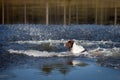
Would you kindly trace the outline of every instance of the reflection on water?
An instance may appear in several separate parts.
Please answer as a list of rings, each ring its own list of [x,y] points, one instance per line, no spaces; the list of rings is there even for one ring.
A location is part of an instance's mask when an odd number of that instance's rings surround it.
[[[0,69],[0,80],[27,80],[25,79],[32,80],[50,80],[73,80],[78,79],[87,80],[91,79],[104,80],[114,80],[112,79],[119,80],[120,78],[120,71],[118,70],[113,69],[109,68],[101,67],[96,65],[93,60],[85,58],[37,58],[37,59],[33,57],[33,58],[27,57],[24,59],[25,56],[22,56],[23,60],[20,61],[19,59],[15,61],[15,59],[14,58],[14,62],[9,64],[6,69]]]
[[[12,58],[8,60],[11,60],[3,64],[7,65],[6,66],[6,68],[1,68],[4,67],[3,65],[0,69],[0,80],[19,80],[20,78],[20,76],[22,76],[26,75],[24,78],[25,79],[29,78],[28,77],[27,75],[31,75],[32,74],[34,75],[30,76],[33,77],[36,75],[40,77],[42,76],[43,77],[51,75],[67,75],[77,68],[77,67],[79,68],[80,67],[84,67],[88,66],[89,63],[85,62],[83,58],[83,60],[79,60],[79,58],[74,58],[70,57],[66,58],[39,58],[29,57],[22,55],[24,56],[20,55],[9,55],[10,58]],[[33,73],[34,72],[38,74],[34,74]],[[32,80],[34,79],[30,79],[28,80]],[[19,56],[19,58],[17,57]]]
[[[52,71],[56,70],[60,72],[60,73],[64,75],[70,72],[71,70],[72,69],[76,66],[82,67],[86,67],[88,64],[84,62],[82,62],[78,60],[71,60],[73,61],[69,61],[65,63],[58,63],[47,65],[48,64],[44,65],[43,65],[41,69],[42,73],[47,74],[51,74],[52,72]]]

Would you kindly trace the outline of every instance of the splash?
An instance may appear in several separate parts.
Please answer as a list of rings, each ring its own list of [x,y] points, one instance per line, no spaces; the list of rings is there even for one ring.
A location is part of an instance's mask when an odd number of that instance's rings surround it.
[[[67,41],[65,40],[61,39],[63,40],[53,40],[37,41],[17,41],[7,44],[7,46],[2,47],[11,53],[20,54],[24,54],[29,56],[40,57],[57,57],[72,56],[76,56],[70,52],[65,48],[67,47],[64,47],[64,43]],[[92,41],[80,40],[75,40],[79,46],[79,44],[80,44],[85,47],[88,51],[88,56],[92,58],[99,57],[111,56],[116,57],[120,56],[120,48],[115,45],[119,42],[115,43],[117,42],[104,41],[106,42],[102,41],[94,41],[90,42]],[[108,45],[109,43],[109,47]]]
[[[118,26],[108,26],[100,25],[102,26],[96,25],[71,25],[69,26],[53,25],[48,26],[44,25],[25,25],[19,24],[21,25],[0,25],[0,51],[6,51],[10,54],[17,54],[21,55],[23,54],[28,56],[39,57],[71,57],[75,56],[65,48],[64,45],[65,42],[70,39],[74,39],[79,46],[79,44],[81,45],[87,49],[89,54],[88,55],[87,57],[90,58],[96,58],[100,60],[97,62],[101,62],[105,59],[103,58],[109,57],[113,59],[117,58],[117,62],[119,57],[120,59],[120,27]],[[107,59],[106,59],[104,60],[109,62],[111,61]],[[112,62],[111,64],[113,64]]]

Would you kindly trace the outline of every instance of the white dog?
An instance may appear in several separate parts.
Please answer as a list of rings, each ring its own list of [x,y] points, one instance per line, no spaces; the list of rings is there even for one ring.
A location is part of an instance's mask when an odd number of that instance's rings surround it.
[[[78,56],[82,55],[82,54],[86,56],[88,53],[86,49],[82,46],[81,45],[77,45],[73,40],[70,40],[66,42],[65,45],[69,50],[70,51],[76,56]]]

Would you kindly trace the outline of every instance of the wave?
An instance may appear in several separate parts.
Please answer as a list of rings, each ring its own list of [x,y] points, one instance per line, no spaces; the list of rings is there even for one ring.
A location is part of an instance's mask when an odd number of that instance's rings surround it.
[[[92,60],[97,60],[96,62],[102,65],[107,66],[111,66],[116,68],[116,67],[120,69],[120,27],[118,26],[113,26],[107,25],[109,26],[101,25],[102,26],[96,25],[68,25],[70,26],[54,25],[47,26],[45,25],[23,25],[19,24],[21,25],[0,25],[0,67],[8,66],[7,65],[11,62],[12,63],[16,63],[13,61],[18,61],[20,64],[23,59],[23,64],[25,60],[29,61],[33,61],[34,58],[36,62],[40,58],[45,57],[45,61],[49,63],[47,59],[47,57],[50,57],[49,61],[50,60],[51,60],[51,57],[60,57],[55,60],[57,60],[62,57],[68,58],[75,57],[77,57],[68,51],[64,45],[65,42],[70,39],[74,39],[79,46],[79,44],[81,45],[85,48],[86,48],[89,54],[86,56],[88,59],[92,58]],[[80,62],[73,61],[73,64],[79,63]],[[53,60],[50,62],[54,62],[54,60]]]
[[[20,54],[24,54],[29,56],[40,57],[59,57],[72,56],[76,56],[74,55],[65,48],[67,47],[64,47],[64,42],[65,44],[66,40],[61,39],[63,40],[50,40],[34,41],[18,41],[12,42],[3,47],[6,50],[11,53]],[[120,51],[119,44],[118,42],[106,41],[93,41],[79,40],[75,40],[79,46],[79,44],[81,45],[87,49],[89,54],[88,53],[88,57],[92,57],[90,58],[97,57],[103,57],[107,56],[118,57],[120,56]]]

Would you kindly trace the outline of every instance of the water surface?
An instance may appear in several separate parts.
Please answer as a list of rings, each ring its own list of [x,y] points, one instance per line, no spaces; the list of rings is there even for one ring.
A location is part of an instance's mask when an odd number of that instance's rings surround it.
[[[115,79],[116,80],[120,80],[120,27],[118,26],[91,25],[69,25],[71,26],[53,25],[48,26],[42,25],[23,25],[19,24],[21,25],[0,25],[0,80],[23,80],[27,79],[32,80],[40,80],[38,79],[45,80],[76,80],[74,79],[91,80],[111,80]],[[88,50],[89,54],[87,57],[80,56],[76,57],[64,47],[64,43],[70,39],[71,39],[75,40],[78,45],[82,45],[84,47]]]

